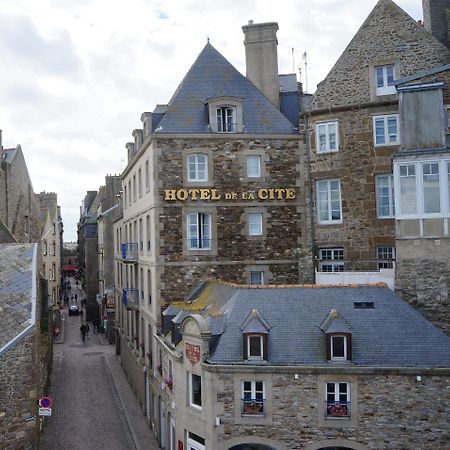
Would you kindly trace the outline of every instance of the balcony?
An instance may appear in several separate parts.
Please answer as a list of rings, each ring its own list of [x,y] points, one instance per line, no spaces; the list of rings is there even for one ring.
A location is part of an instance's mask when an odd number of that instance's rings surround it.
[[[138,243],[125,243],[121,244],[121,251],[122,259],[124,263],[136,263],[138,260]]]
[[[241,414],[244,415],[248,415],[265,416],[265,400],[263,399],[242,399],[241,404]]]
[[[335,401],[331,402],[327,401],[325,403],[325,416],[328,418],[350,418],[350,402],[345,402]]]
[[[124,288],[122,291],[122,295],[123,303],[129,311],[130,310],[138,310],[139,308],[139,291],[138,289],[128,288]]]

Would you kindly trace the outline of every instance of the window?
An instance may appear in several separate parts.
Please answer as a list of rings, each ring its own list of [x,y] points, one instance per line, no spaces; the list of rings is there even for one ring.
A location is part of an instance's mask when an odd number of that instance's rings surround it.
[[[208,159],[207,155],[201,154],[190,154],[187,158],[188,181],[190,182],[207,181],[208,177],[207,169],[208,167]]]
[[[263,217],[262,213],[249,213],[248,216],[248,232],[250,236],[261,236],[262,234],[262,227]]]
[[[125,184],[124,189],[124,199],[123,197],[124,204],[125,209],[127,205],[127,187]]]
[[[377,215],[378,218],[391,218],[395,216],[394,186],[393,179],[393,175],[378,175],[375,177],[376,191]]]
[[[350,417],[350,383],[344,382],[327,382],[325,391],[326,411],[326,417]]]
[[[257,155],[248,155],[247,158],[247,177],[250,178],[260,178],[261,176],[261,156]]]
[[[140,281],[139,279],[140,287],[140,300],[143,301],[144,299],[144,273],[142,267],[140,270]]]
[[[394,65],[390,64],[392,65],[376,66],[375,69],[376,95],[380,96],[383,95],[390,95],[396,93],[396,89],[394,83],[395,78],[395,74]]]
[[[264,283],[264,272],[262,271],[251,271],[250,274],[250,284],[253,285],[263,285]]]
[[[225,106],[221,106],[216,109],[217,125],[217,131],[220,133],[232,133],[236,131],[236,114],[235,107]]]
[[[440,213],[440,199],[439,176],[439,167],[438,163],[423,163],[422,166],[423,197],[424,213]]]
[[[393,268],[393,262],[395,259],[395,247],[389,246],[379,246],[381,247],[377,247],[376,252],[377,250],[378,269],[389,269]]]
[[[399,144],[398,125],[398,114],[391,114],[393,115],[373,116],[373,124],[374,144],[375,146],[388,145],[395,145]]]
[[[340,180],[337,179],[333,180],[325,180],[317,182],[317,192],[318,218],[319,224],[324,224],[337,222],[341,223],[342,220],[341,207]]]
[[[128,185],[128,205],[131,205],[132,201],[132,195],[131,184],[131,180],[129,180]]]
[[[242,414],[261,414],[265,412],[264,404],[265,402],[265,396],[264,381],[245,380],[241,382],[242,408]]]
[[[442,159],[433,161],[405,162],[395,164],[395,180],[398,184],[397,195],[397,200],[400,204],[399,211],[399,216],[426,216],[446,216],[450,215],[450,161]]]
[[[254,359],[258,360],[262,360],[263,358],[263,337],[260,335],[253,335],[249,334],[251,335],[247,335],[247,338],[248,360]]]
[[[145,187],[147,191],[149,190],[150,186],[150,180],[149,165],[149,161],[148,158],[145,162]]]
[[[202,405],[202,396],[201,381],[201,377],[192,373],[188,373],[189,385],[189,405],[201,409]]]
[[[211,215],[204,213],[192,213],[187,216],[188,236],[188,249],[203,249],[207,250],[211,249]]]
[[[138,190],[139,198],[142,197],[143,193],[142,182],[142,173],[141,168],[139,168],[138,173]]]
[[[331,336],[331,359],[346,359],[347,355],[346,354],[346,337],[344,336]]]
[[[133,175],[133,202],[136,202],[137,198],[136,183],[136,175]]]
[[[319,250],[320,270],[322,272],[344,272],[344,248],[326,248]]]
[[[151,277],[151,271],[149,270],[147,270],[147,282],[148,300],[148,305],[151,305],[152,299],[152,294]]]
[[[188,432],[186,441],[187,445],[187,450],[205,450],[205,439],[191,432]]]
[[[338,137],[338,121],[333,121],[335,122],[320,123],[316,125],[316,148],[318,153],[332,152],[336,152],[339,148]]]
[[[141,253],[143,250],[143,238],[144,240],[143,233],[143,222],[141,217],[139,220],[139,249]]]
[[[151,251],[151,240],[150,221],[150,217],[148,214],[146,217],[146,230],[147,248],[147,252],[150,253]]]

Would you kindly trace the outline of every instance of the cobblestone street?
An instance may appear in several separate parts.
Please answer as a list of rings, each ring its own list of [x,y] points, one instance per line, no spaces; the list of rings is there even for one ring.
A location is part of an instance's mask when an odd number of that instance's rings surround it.
[[[64,320],[62,343],[55,343],[50,393],[53,403],[52,417],[47,418],[40,446],[41,450],[112,449],[138,449],[144,446],[150,449],[158,447],[152,441],[148,442],[150,432],[141,426],[141,437],[128,424],[126,407],[114,382],[110,361],[115,362],[116,371],[118,365],[114,358],[114,346],[102,342],[101,335],[93,334],[92,323],[90,323],[91,330],[85,342],[82,341],[79,328],[82,322],[80,316],[69,316],[66,307],[63,314]],[[83,292],[72,283],[72,294],[77,293],[79,302],[84,296]],[[127,396],[127,403],[135,401],[134,409],[138,408],[137,403],[132,396]],[[129,388],[124,381],[122,388]],[[144,422],[144,418],[137,417]]]

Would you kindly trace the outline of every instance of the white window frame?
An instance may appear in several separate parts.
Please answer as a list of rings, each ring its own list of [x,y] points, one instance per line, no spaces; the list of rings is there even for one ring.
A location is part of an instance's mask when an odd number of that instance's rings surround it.
[[[319,224],[333,224],[342,223],[342,209],[341,188],[341,184],[339,179],[328,179],[326,180],[317,180],[316,183],[317,214]],[[333,191],[336,191],[331,188],[331,184],[337,182],[338,184],[339,215],[339,219],[333,219],[332,200]],[[327,208],[326,210],[328,218],[326,219],[321,219],[321,209],[320,194],[325,192],[327,195]],[[326,190],[320,188],[325,185]]]
[[[328,122],[321,122],[316,124],[316,131],[315,129],[316,137],[316,150],[318,154],[324,153],[337,152],[339,151],[339,132],[338,121],[330,121]],[[330,129],[333,125],[335,128],[335,138],[333,142],[330,138]],[[320,137],[324,135],[325,137],[324,148],[321,148],[321,142]],[[332,148],[332,144],[334,141],[334,148]],[[324,129],[324,132],[320,131]]]
[[[204,182],[208,181],[208,155],[200,153],[193,153],[187,155],[187,178],[188,182]]]
[[[202,377],[191,372],[188,372],[188,382],[189,402],[189,406],[201,410],[202,408],[203,401],[202,382]],[[200,404],[196,403],[194,403],[194,393],[193,389],[194,383],[193,381],[194,377],[198,377],[200,380]]]
[[[188,431],[187,433],[186,440],[187,450],[204,450],[206,449],[205,444],[205,440],[199,436],[194,434],[194,433]],[[202,442],[199,442],[198,438],[202,439]]]
[[[261,178],[261,156],[259,155],[247,155],[246,160],[247,178]],[[256,161],[256,165],[249,162],[252,161]]]
[[[395,246],[376,246],[376,256],[378,261],[377,266],[378,264],[378,270],[383,269],[392,269],[395,261]]]
[[[373,141],[375,147],[384,147],[388,146],[399,145],[400,143],[399,114],[385,114],[383,115],[377,115],[372,117],[373,125]],[[377,122],[382,120],[383,124],[384,135],[383,133],[384,142],[377,142],[377,137],[376,133],[377,129]],[[395,119],[396,125],[395,141],[390,139],[389,126],[389,122],[391,119]]]
[[[341,247],[337,247],[335,248],[325,248],[319,249],[319,257],[320,263],[319,267],[321,272],[331,273],[344,271],[344,249]],[[330,266],[332,270],[323,270],[326,266]],[[326,253],[329,253],[330,259]]]
[[[247,340],[247,360],[262,360],[264,359],[263,336],[262,336],[258,334],[248,334],[246,338]],[[260,343],[260,354],[258,355],[251,355],[251,347],[250,342],[251,338],[258,338]]]
[[[380,174],[375,176],[376,203],[377,218],[383,219],[395,217],[395,203],[394,182],[392,174]],[[389,192],[389,202],[388,206],[389,212],[388,214],[382,214],[381,209],[382,206],[380,201],[381,197],[385,198],[387,197],[381,194],[380,190],[386,188],[386,186],[380,186],[382,180],[387,180],[387,188]]]
[[[262,236],[263,232],[263,214],[261,213],[248,213],[248,232],[249,236]]]
[[[212,250],[212,215],[208,213],[196,212],[187,215],[187,246],[189,250]],[[197,245],[192,245],[193,240],[197,241]]]
[[[326,381],[324,390],[325,396],[326,411],[327,410],[329,402],[330,404],[334,403],[338,404],[342,403],[346,403],[346,408],[347,414],[341,417],[337,417],[330,415],[326,412],[326,415],[327,418],[338,419],[348,419],[351,414],[351,394],[351,383],[343,381]],[[346,392],[341,394],[340,389],[340,385],[345,383],[346,387]],[[329,385],[333,385],[333,390],[329,390]],[[341,400],[341,396],[345,396],[345,400]],[[330,395],[334,397],[333,399],[327,397]]]
[[[333,360],[347,360],[347,336],[343,335],[333,335],[331,336],[330,337],[330,359]],[[343,339],[343,345],[344,355],[342,356],[336,356],[334,355],[334,351],[333,342],[335,338]]]
[[[374,66],[374,76],[376,92],[377,96],[389,95],[396,94],[396,89],[395,85],[396,73],[395,64],[387,64],[387,65]],[[389,80],[390,73],[389,73],[392,68],[392,81]],[[381,75],[381,83],[379,83],[380,80],[378,75]]]
[[[266,389],[264,381],[260,380],[247,380],[241,380],[241,397],[243,404],[244,410],[245,412],[245,402],[253,401],[257,403],[262,401],[262,409],[259,413],[265,413]],[[256,383],[262,383],[262,390],[257,389]],[[250,389],[245,389],[245,383],[250,383]],[[250,398],[245,399],[245,393],[250,393]],[[263,398],[256,398],[258,393]]]
[[[404,160],[394,161],[394,184],[396,208],[396,218],[401,219],[436,218],[450,217],[450,176],[449,172],[450,158],[448,157],[423,159],[418,161],[416,160]],[[440,212],[425,213],[423,181],[423,166],[429,164],[438,164],[439,184],[440,208]],[[414,170],[415,190],[413,191],[415,198],[415,212],[403,213],[402,211],[401,174],[401,167],[406,166],[413,166]]]
[[[263,285],[264,283],[264,271],[250,271],[250,278],[249,276],[250,285]],[[258,283],[254,283],[252,279],[252,276],[258,274],[260,277],[260,282]]]
[[[231,105],[220,105],[216,107],[216,113],[217,133],[235,133],[237,128],[237,116],[236,107]]]

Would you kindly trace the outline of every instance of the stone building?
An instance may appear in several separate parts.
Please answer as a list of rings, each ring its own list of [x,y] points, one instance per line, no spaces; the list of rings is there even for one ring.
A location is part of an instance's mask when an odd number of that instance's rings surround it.
[[[0,448],[7,450],[38,448],[41,421],[37,410],[38,400],[45,392],[52,353],[48,330],[49,324],[46,297],[46,284],[39,274],[38,259],[38,244],[19,244],[0,244],[0,380]]]
[[[142,363],[147,362],[153,350],[150,346],[151,337],[160,324],[161,306],[183,298],[195,284],[206,277],[251,284],[283,284],[312,280],[311,260],[306,250],[303,255],[296,251],[300,247],[307,248],[302,222],[304,215],[304,193],[297,185],[299,169],[299,135],[297,127],[287,117],[298,119],[299,94],[295,75],[283,76],[280,89],[277,62],[277,23],[249,24],[244,26],[247,66],[247,77],[243,76],[208,42],[182,81],[169,103],[142,115],[143,130],[134,130],[135,142],[127,144],[128,164],[123,173],[123,216],[115,223],[116,261],[116,287],[120,288],[118,302],[127,306],[121,309],[118,321],[122,360],[128,375],[140,398],[144,398],[144,377]],[[128,342],[133,342],[134,352],[130,352]]]
[[[41,272],[48,283],[48,304],[57,305],[60,298],[60,294],[62,274],[62,254],[63,232],[63,227],[60,209],[57,202],[57,193],[52,193],[42,192],[36,195],[40,205],[41,231],[40,247],[41,259]]]
[[[352,450],[418,448],[423,449],[447,448],[448,440],[448,377],[450,373],[450,339],[386,287],[378,286],[325,287],[279,286],[247,286],[208,281],[198,287],[184,302],[174,303],[162,313],[162,333],[156,337],[156,365],[152,370],[160,388],[156,396],[147,399],[146,412],[162,448],[175,448],[228,450],[345,449]]]
[[[304,130],[305,144],[302,160],[310,163],[301,166],[309,169],[310,173],[304,173],[305,191],[310,178],[311,184],[312,218],[306,223],[312,223],[311,238],[318,270],[327,272],[363,270],[375,270],[392,267],[396,256],[394,182],[392,172],[392,155],[401,148],[402,138],[399,120],[399,100],[394,81],[449,62],[450,50],[390,0],[380,0],[374,8],[327,76],[318,86],[309,110],[302,115],[301,124]]]
[[[105,185],[101,186],[98,191],[88,191],[82,204],[80,211],[80,220],[78,224],[78,243],[79,273],[85,286],[86,299],[87,303],[87,320],[92,320],[98,316],[99,310],[97,302],[97,296],[99,293],[99,280],[103,278],[103,274],[100,274],[99,261],[99,255],[103,251],[103,247],[99,247],[98,234],[98,217],[99,211],[105,211],[113,207],[117,202],[117,196],[120,192],[121,188],[121,180],[119,176],[111,175],[105,176]],[[100,246],[104,246],[103,242]]]
[[[23,243],[38,242],[40,237],[39,210],[39,206],[35,196],[23,153],[20,144],[13,148],[4,148],[2,144],[1,130],[0,132],[0,242],[19,242]]]

